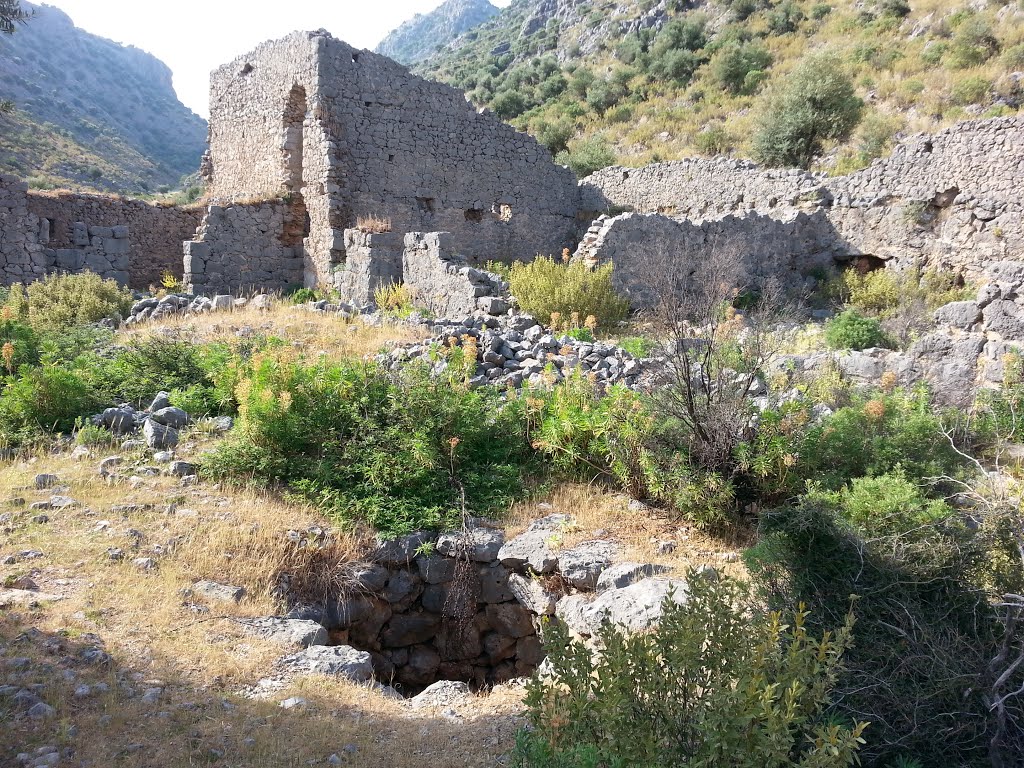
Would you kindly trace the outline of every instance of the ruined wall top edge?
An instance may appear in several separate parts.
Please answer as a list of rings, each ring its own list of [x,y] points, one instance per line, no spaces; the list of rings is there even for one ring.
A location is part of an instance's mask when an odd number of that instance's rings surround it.
[[[837,178],[798,169],[767,169],[751,161],[723,157],[687,159],[653,164],[639,168],[610,167],[597,172],[580,182],[583,210],[596,211],[620,206],[643,212],[663,211],[675,215],[715,215],[740,209],[768,210],[782,205],[834,201],[841,205],[860,206],[882,203],[893,198],[924,201],[953,190],[965,198],[1019,205],[1024,177],[1024,117],[1016,116],[965,121],[932,134],[915,134],[898,143],[889,156],[877,159],[867,168]]]

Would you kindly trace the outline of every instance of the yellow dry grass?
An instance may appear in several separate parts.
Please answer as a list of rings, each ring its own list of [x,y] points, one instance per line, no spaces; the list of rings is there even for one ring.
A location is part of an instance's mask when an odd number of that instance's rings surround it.
[[[402,323],[365,324],[358,318],[349,321],[337,314],[313,312],[306,308],[279,301],[273,303],[269,311],[247,307],[221,312],[163,318],[159,324],[140,324],[120,331],[125,342],[154,336],[188,338],[196,341],[236,343],[242,335],[260,335],[285,339],[291,346],[307,355],[322,355],[335,359],[373,356],[386,347],[422,340],[426,334],[424,330]]]
[[[210,486],[184,486],[176,477],[144,477],[141,455],[121,466],[124,479],[109,484],[97,474],[98,455],[78,462],[61,455],[32,458],[0,466],[0,499],[24,498],[6,525],[1,553],[5,555],[37,549],[43,556],[0,566],[3,582],[30,577],[42,593],[60,596],[60,600],[4,609],[0,615],[0,644],[12,656],[32,658],[30,672],[18,672],[17,685],[41,684],[41,697],[57,710],[55,718],[39,723],[22,719],[11,725],[0,745],[0,764],[44,744],[74,748],[75,758],[95,765],[184,766],[206,763],[253,766],[295,766],[322,763],[333,753],[346,758],[346,764],[408,768],[428,762],[449,766],[489,766],[510,749],[520,721],[521,695],[513,686],[458,707],[457,718],[415,709],[357,685],[320,678],[298,678],[267,700],[251,700],[237,694],[271,672],[273,661],[287,651],[244,633],[236,618],[273,615],[282,609],[273,592],[280,573],[336,568],[367,549],[357,534],[331,531],[323,550],[295,547],[285,534],[329,523],[311,510],[282,503],[271,496]],[[50,492],[32,488],[34,475],[43,471],[56,474],[80,507],[47,512],[49,522],[33,522],[32,502],[49,498]],[[241,603],[209,604],[187,591],[200,578],[246,587]],[[99,644],[113,658],[109,668],[69,663],[83,648]],[[84,699],[74,698],[73,691],[82,684],[106,683],[111,691]],[[293,695],[307,702],[294,710],[283,710],[277,703]],[[157,702],[145,703],[138,694],[153,687],[163,689]],[[143,571],[133,561],[138,557],[153,557],[158,567]],[[75,670],[73,681],[54,674],[55,666]],[[115,562],[107,553],[113,547],[123,549],[124,558]],[[188,442],[182,450],[201,447]]]
[[[356,228],[365,232],[378,234],[392,232],[392,220],[388,217],[381,216],[373,214],[363,215],[357,217]]]

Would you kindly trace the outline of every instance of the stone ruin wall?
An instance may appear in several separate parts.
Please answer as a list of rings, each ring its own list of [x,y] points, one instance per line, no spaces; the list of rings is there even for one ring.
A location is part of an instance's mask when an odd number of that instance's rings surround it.
[[[27,185],[11,177],[0,177],[0,283],[30,282],[56,271],[78,272],[88,270],[124,284],[140,288],[159,283],[163,271],[179,274],[181,242],[193,234],[201,216],[198,210],[156,206],[144,202],[91,195],[37,193],[29,191]]]
[[[788,281],[828,264],[870,255],[899,267],[917,263],[976,277],[997,261],[1019,259],[1024,251],[1024,205],[1020,192],[1024,179],[1024,117],[964,122],[936,134],[915,136],[897,146],[891,155],[854,174],[834,178],[797,170],[762,170],[752,163],[721,158],[656,164],[639,169],[606,168],[581,182],[581,203],[584,213],[625,210],[672,219],[674,226],[646,219],[621,217],[595,222],[578,251],[579,256],[599,261],[611,259],[643,280],[643,263],[628,267],[625,260],[676,248],[690,247],[697,237],[709,243],[728,240],[747,251],[754,272],[774,271]]]
[[[270,200],[259,203],[209,206],[197,231],[184,244],[184,283],[190,292],[201,295],[228,293],[236,296],[267,291],[282,291],[303,283],[303,258],[301,245],[287,244],[285,233],[287,222],[293,218],[292,205],[280,200]]]
[[[322,32],[301,32],[263,46],[216,71],[212,76],[209,162],[212,198],[219,203],[244,203],[254,198],[285,197],[295,208],[297,220],[286,223],[303,231],[304,284],[333,285],[346,257],[344,230],[354,227],[361,215],[389,218],[395,233],[450,231],[460,252],[472,260],[531,259],[539,253],[556,253],[575,244],[578,189],[570,171],[554,164],[548,152],[533,139],[489,115],[478,114],[460,91],[421,79],[385,57],[352,48]],[[214,248],[210,264],[219,258]]]

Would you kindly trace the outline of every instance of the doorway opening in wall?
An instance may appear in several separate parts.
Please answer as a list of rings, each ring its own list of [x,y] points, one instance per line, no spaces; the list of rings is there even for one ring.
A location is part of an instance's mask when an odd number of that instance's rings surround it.
[[[304,269],[309,272],[308,257],[304,251],[304,240],[310,233],[311,223],[304,196],[304,128],[308,108],[306,90],[300,86],[294,85],[288,94],[283,113],[282,169],[283,173],[283,194],[288,203],[288,212],[282,240],[283,245],[296,249],[296,255],[302,255]]]

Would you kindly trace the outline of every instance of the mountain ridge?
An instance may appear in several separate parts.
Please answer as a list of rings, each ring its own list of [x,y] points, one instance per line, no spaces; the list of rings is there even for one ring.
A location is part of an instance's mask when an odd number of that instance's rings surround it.
[[[154,56],[134,46],[125,46],[77,28],[70,16],[53,6],[25,4],[25,9],[34,13],[28,22],[0,40],[0,100],[9,99],[17,108],[13,114],[0,116],[0,171],[17,175],[42,188],[60,187],[132,194],[146,194],[177,186],[183,177],[197,170],[206,142],[207,122],[180,103],[175,92],[170,68]]]
[[[424,14],[417,14],[388,34],[375,48],[375,52],[388,56],[405,65],[411,65],[423,60],[439,47],[449,44],[467,31],[495,16],[501,10],[486,0],[447,0],[436,9]]]

